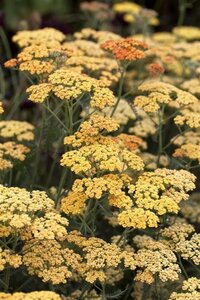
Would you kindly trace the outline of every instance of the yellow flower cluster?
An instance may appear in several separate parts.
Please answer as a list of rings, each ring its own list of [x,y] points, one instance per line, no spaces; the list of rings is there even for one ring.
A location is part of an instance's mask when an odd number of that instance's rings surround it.
[[[34,138],[33,129],[34,131],[34,126],[29,123],[24,121],[6,120],[4,121],[0,121],[0,137],[3,138],[12,138],[14,137],[18,140],[16,141],[32,141]]]
[[[191,128],[199,128],[200,126],[200,113],[198,112],[191,112],[193,111],[188,112],[182,111],[183,114],[181,115],[176,116],[174,119],[175,124],[182,126],[185,125],[189,126]]]
[[[72,214],[74,215],[82,213],[82,212],[86,205],[86,201],[88,198],[88,197],[85,193],[70,191],[66,197],[62,198],[61,205],[61,210],[66,214]]]
[[[199,145],[200,143],[200,132],[198,130],[196,131],[195,132],[193,128],[193,131],[185,132],[181,135],[175,138],[172,138],[171,142],[172,141],[174,145],[183,146],[181,145],[188,144]]]
[[[168,213],[177,213],[180,209],[179,204],[181,200],[188,200],[188,195],[187,193],[195,188],[194,182],[196,177],[193,174],[183,170],[156,169],[154,172],[145,172],[140,176],[135,184],[134,189],[132,187],[129,191],[130,195],[134,196],[134,200],[132,208],[127,210],[122,211],[118,216],[119,223],[124,227],[144,228],[148,227],[157,227],[159,222],[159,216]]]
[[[4,111],[3,106],[1,101],[0,103],[0,113],[1,115]]]
[[[157,227],[159,222],[159,219],[157,215],[149,210],[146,210],[142,208],[134,208],[134,207],[131,209],[127,209],[118,214],[118,223],[124,227],[130,227],[144,229],[148,227]]]
[[[190,260],[194,262],[194,264],[199,265],[200,263],[200,234],[196,233],[194,227],[186,222],[185,220],[177,219],[176,222],[167,228],[163,229],[161,232],[161,236],[165,239],[164,243],[175,252],[180,253],[181,257],[182,257],[186,260]]]
[[[49,96],[50,93],[52,89],[51,84],[47,83],[40,83],[42,84],[34,85],[30,86],[26,91],[29,95],[29,100],[30,100],[37,103],[41,103],[45,101]]]
[[[34,239],[27,242],[23,248],[23,263],[27,268],[28,272],[32,275],[36,275],[40,278],[45,282],[49,281],[53,284],[57,284],[64,283],[72,276],[72,270],[77,268],[78,270],[79,263],[81,259],[80,255],[75,253],[74,251],[64,247],[61,244],[55,240],[42,240]]]
[[[176,149],[173,155],[175,157],[181,158],[184,157],[189,158],[191,160],[197,160],[199,165],[200,161],[200,145],[191,144],[191,143],[189,144],[185,144],[181,146],[182,147]]]
[[[152,118],[149,118],[148,114],[144,111],[142,110],[137,107],[135,108],[138,116],[138,118],[134,123],[134,125],[129,128],[129,133],[133,133],[141,137],[146,137],[151,136],[155,134],[158,121],[158,116],[152,116]]]
[[[61,217],[61,215],[56,211],[51,211],[44,213],[46,214],[42,217],[38,217],[33,220],[30,226],[20,232],[21,239],[24,240],[29,240],[33,238],[38,239],[48,239],[61,240],[61,241],[65,239],[67,233],[66,228],[68,225],[68,220],[65,218]]]
[[[177,243],[184,241],[187,238],[195,231],[193,226],[187,223],[184,219],[178,218],[177,218],[173,224],[166,228],[161,230],[161,238],[165,239],[164,240],[163,243],[164,243],[173,250],[175,249]]]
[[[85,40],[81,40],[77,39],[79,40],[69,41],[64,43],[63,46],[67,46],[67,48],[72,50],[73,52],[73,56],[94,57],[99,58],[104,56],[104,51],[101,49],[99,44],[94,42],[94,41]]]
[[[181,88],[184,88],[182,89],[186,90],[195,95],[198,96],[200,95],[200,80],[198,78],[194,78],[194,79],[187,80],[182,83]]]
[[[107,282],[106,275],[109,278],[110,275],[108,271],[111,268],[117,268],[120,263],[123,263],[125,267],[134,270],[136,267],[135,255],[133,251],[121,250],[120,247],[113,243],[108,243],[101,239],[93,237],[87,239],[79,234],[79,233],[74,231],[67,236],[67,240],[71,243],[73,243],[77,246],[81,248],[83,252],[83,258],[84,258],[82,266],[79,270],[82,277],[84,277],[87,282],[94,283],[97,279],[101,282]]]
[[[74,68],[75,67],[79,67],[82,72],[98,79],[99,79],[104,82],[106,86],[108,86],[115,82],[117,82],[119,78],[118,66],[117,62],[113,59],[109,58],[104,58],[100,57],[100,58],[96,57],[84,56],[74,56],[73,54],[73,56],[69,58],[66,62],[66,66]]]
[[[196,40],[200,40],[200,29],[198,27],[188,26],[177,26],[179,27],[175,27],[173,30],[174,35],[178,36],[178,38],[189,41]]]
[[[190,196],[189,201],[183,202],[181,206],[181,213],[186,219],[190,220],[191,223],[199,223],[200,221],[200,204],[199,206],[200,197],[199,193],[194,193]]]
[[[80,40],[90,40],[95,41],[99,44],[107,40],[115,40],[120,38],[122,37],[112,32],[108,31],[97,31],[93,29],[89,28],[83,28],[80,32],[76,32],[74,35],[75,39]]]
[[[0,246],[0,271],[2,271],[8,266],[10,266],[14,268],[18,268],[22,263],[20,255],[18,255],[13,253],[9,250],[3,250]]]
[[[153,239],[153,238],[143,235],[145,236],[135,236],[133,240],[136,244],[139,249],[136,253],[135,257],[136,259],[136,263],[139,269],[136,274],[135,279],[136,280],[150,284],[155,281],[155,277],[157,274],[161,281],[165,282],[169,280],[174,281],[178,280],[181,271],[177,263],[177,259],[175,254],[170,249],[160,242]]]
[[[190,239],[181,241],[176,245],[176,249],[181,255],[185,260],[191,260],[194,264],[199,265],[200,263],[200,234],[194,233]]]
[[[138,171],[142,170],[144,166],[142,159],[138,155],[126,149],[122,150],[119,147],[114,141],[113,144],[108,145],[104,145],[97,143],[90,145],[81,147],[79,150],[74,150],[66,152],[62,157],[61,161],[61,165],[69,168],[77,174],[82,174],[84,173],[89,175],[96,174],[99,172],[114,172],[116,171],[121,172],[127,169]]]
[[[0,143],[0,170],[4,170],[12,168],[14,164],[17,160],[22,161],[24,161],[26,157],[26,154],[30,152],[30,149],[27,147],[21,144],[17,144],[14,142],[6,142],[4,143]]]
[[[114,4],[112,8],[114,12],[122,14],[124,14],[124,20],[129,23],[136,23],[140,17],[147,18],[149,21],[150,25],[158,25],[159,21],[158,20],[154,15],[156,14],[156,12],[152,10],[148,10],[143,8],[139,5],[133,2],[125,1],[123,2]]]
[[[76,231],[73,231],[66,236],[66,240],[62,243],[55,240],[42,240],[34,239],[27,242],[26,243],[22,250],[22,260],[30,275],[37,275],[44,282],[52,282],[54,285],[64,283],[69,279],[75,276],[79,276],[89,283],[93,283],[97,280],[103,282],[110,277],[109,268],[117,268],[119,264],[123,262],[126,267],[134,270],[136,266],[135,264],[134,253],[126,250],[121,250],[118,246],[113,243],[108,243],[101,239],[93,237],[86,238]],[[66,247],[66,242],[70,244],[69,248]],[[76,252],[70,248],[75,246]]]
[[[60,165],[68,167],[77,174],[81,174],[84,173],[90,176],[94,174],[105,172],[113,172],[117,171],[121,172],[127,170],[127,169],[139,171],[143,169],[143,162],[141,158],[130,150],[136,149],[141,142],[140,140],[134,137],[132,140],[128,135],[122,136],[120,135],[114,138],[104,136],[102,132],[110,132],[116,130],[119,126],[116,121],[109,117],[105,117],[94,114],[89,120],[82,123],[79,130],[73,135],[65,138],[64,143],[68,145],[72,145],[74,147],[81,147],[77,150],[72,150],[63,154]]]
[[[126,125],[127,124],[129,120],[135,120],[136,118],[136,116],[133,110],[129,104],[125,99],[121,98],[119,103],[117,107],[113,116],[112,117],[113,122],[114,120],[118,122],[118,124],[122,125]],[[101,115],[108,116],[110,116],[112,112],[113,108],[114,107],[106,107],[101,110],[102,111],[95,112]],[[80,114],[84,117],[87,116],[87,113],[92,114],[94,111],[94,109],[90,108],[88,110],[86,109]],[[115,106],[117,99],[115,99],[113,105],[114,106]]]
[[[122,3],[117,3],[113,5],[113,10],[118,13],[125,13],[129,12],[134,13],[138,13],[140,11],[141,7],[141,6],[133,2],[126,2],[126,1]]]
[[[195,277],[191,277],[186,280],[183,281],[182,290],[180,293],[174,292],[173,292],[168,300],[196,300],[200,299],[200,279],[199,279]]]
[[[36,291],[34,292],[25,293],[21,292],[17,292],[12,294],[6,293],[0,293],[0,299],[3,300],[43,300],[41,299],[50,300],[60,300],[62,299],[59,295],[54,292],[50,291]]]
[[[80,129],[73,135],[65,137],[64,142],[64,144],[73,146],[74,148],[79,147],[85,145],[90,145],[96,143],[94,142],[103,143],[109,143],[109,139],[108,139],[102,135],[103,132],[107,132],[109,133],[113,131],[115,131],[119,128],[119,124],[112,118],[103,116],[98,114],[93,114],[89,119],[89,120],[84,122],[80,125]]]
[[[21,233],[23,238],[23,230],[30,226],[31,234],[38,238],[41,236],[41,238],[52,238],[52,236],[58,236],[66,234],[66,229],[63,228],[63,225],[67,225],[68,223],[66,219],[57,214],[52,212],[47,212],[54,209],[54,201],[49,198],[48,197],[45,192],[34,190],[36,191],[29,192],[23,188],[11,187],[6,187],[0,184],[0,192],[1,196],[0,201],[0,235],[7,236],[13,232],[17,233]],[[40,212],[47,213],[43,218],[36,215]]]
[[[162,31],[164,32],[157,32],[152,35],[153,42],[154,40],[155,42],[167,45],[172,44],[176,41],[176,39],[175,35],[171,33],[166,31],[167,32]]]
[[[134,101],[134,104],[148,113],[153,113],[159,110],[160,109],[160,105],[172,105],[173,107],[173,102],[178,103],[179,107],[195,103],[199,102],[198,101],[198,99],[193,95],[187,92],[181,90],[170,84],[154,80],[151,80],[146,82],[139,86],[138,90],[146,95],[142,96],[142,95],[136,97]]]
[[[65,39],[65,35],[61,32],[53,28],[44,28],[42,29],[29,31],[29,30],[20,31],[14,36],[13,37],[13,42],[17,43],[21,48],[33,45],[45,45],[50,48],[59,45]]]
[[[35,102],[43,102],[49,95],[51,93],[58,98],[62,100],[75,100],[80,97],[83,97],[83,95],[90,95],[90,106],[96,108],[101,109],[107,106],[113,105],[114,101],[114,96],[111,90],[105,86],[104,82],[90,77],[86,75],[79,72],[76,72],[69,69],[61,68],[50,75],[48,79],[48,83],[43,83],[36,85],[31,86],[26,90],[29,95],[29,99]]]
[[[132,201],[130,197],[126,196],[125,192],[123,191],[131,181],[130,177],[126,175],[119,175],[110,174],[99,177],[101,178],[87,178],[79,179],[75,180],[72,188],[72,192],[67,195],[67,197],[63,198],[61,204],[61,208],[65,213],[69,213],[74,214],[81,213],[86,204],[84,203],[89,199],[93,198],[98,200],[102,198],[104,195],[108,194],[108,200],[110,205],[115,207],[122,208],[126,208],[131,207]]]
[[[48,48],[45,44],[43,45],[33,45],[25,48],[18,54],[16,62],[16,66],[18,66],[20,71],[26,71],[32,75],[36,74],[37,75],[43,75],[52,73],[54,70],[60,67],[60,65],[63,65],[67,58],[67,57],[71,55],[71,51],[67,49],[62,46],[52,47],[54,48]],[[9,62],[6,62],[5,66],[10,67],[13,65],[9,65],[11,61],[7,61]]]

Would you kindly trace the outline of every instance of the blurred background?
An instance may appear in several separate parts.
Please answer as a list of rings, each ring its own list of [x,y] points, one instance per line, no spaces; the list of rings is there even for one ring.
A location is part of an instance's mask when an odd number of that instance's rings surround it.
[[[95,5],[90,3],[96,3],[100,2],[108,6],[110,11],[113,4],[127,2],[125,1],[110,0],[98,1],[65,0],[0,0],[0,25],[9,35],[18,30],[25,29],[34,29],[46,27],[54,27],[66,33],[72,33],[86,26],[95,27],[102,27],[97,24],[90,22],[91,14],[95,15]],[[200,0],[136,0],[134,2],[149,9],[153,9],[158,13],[159,19],[159,24],[153,29],[156,31],[167,31],[178,24],[181,25],[187,25],[200,26]],[[117,14],[114,16],[108,16],[111,21],[112,30],[118,31],[121,24],[125,28],[128,24]],[[97,3],[97,9],[101,14],[102,22],[106,23],[102,12],[103,8],[99,8]],[[86,8],[88,4],[89,10]]]

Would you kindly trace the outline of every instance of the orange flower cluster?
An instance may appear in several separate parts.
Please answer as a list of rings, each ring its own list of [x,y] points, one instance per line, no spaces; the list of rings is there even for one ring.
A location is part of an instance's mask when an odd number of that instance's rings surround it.
[[[131,38],[125,38],[127,39],[109,40],[105,42],[101,45],[102,48],[109,51],[114,55],[117,60],[122,61],[133,61],[143,59],[145,56],[145,52],[148,48],[148,46],[145,42],[141,41]]]
[[[147,67],[147,69],[152,77],[157,77],[159,75],[163,74],[165,70],[163,66],[157,63],[151,63],[153,64],[149,64]]]

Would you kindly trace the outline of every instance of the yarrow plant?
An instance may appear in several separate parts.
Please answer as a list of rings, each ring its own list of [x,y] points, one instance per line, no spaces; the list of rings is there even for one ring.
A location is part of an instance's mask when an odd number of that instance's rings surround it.
[[[200,300],[200,237],[199,230],[200,196],[199,192],[200,142],[199,76],[200,72],[199,51],[200,36],[198,28],[179,26],[168,32],[152,33],[151,27],[158,24],[157,13],[132,2],[115,3],[111,10],[108,4],[93,1],[81,3],[81,10],[87,15],[90,28],[84,28],[69,36],[53,28],[18,31],[12,41],[17,44],[19,53],[5,62],[5,72],[16,72],[20,92],[12,99],[2,99],[0,105],[0,299],[17,300],[62,300],[116,299],[161,300]],[[108,31],[106,25],[120,15],[128,25],[130,36],[122,36],[117,32]]]

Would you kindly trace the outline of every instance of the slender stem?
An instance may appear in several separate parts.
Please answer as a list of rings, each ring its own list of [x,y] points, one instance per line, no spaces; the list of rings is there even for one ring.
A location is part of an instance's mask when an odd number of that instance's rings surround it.
[[[133,286],[133,284],[131,283],[128,288],[126,294],[124,296],[123,300],[128,300],[132,290]]]
[[[70,136],[73,132],[73,103],[69,101],[66,101],[65,106],[65,123],[68,124],[67,131],[67,132]],[[59,207],[60,203],[60,198],[63,187],[65,183],[66,178],[68,173],[68,169],[66,168],[64,168],[62,172],[61,178],[57,192],[56,203],[56,207]],[[66,147],[66,151],[68,149],[69,151],[69,147]]]
[[[186,279],[190,278],[189,277],[183,265],[180,254],[177,254],[178,260],[178,262],[182,271],[184,276],[185,276]]]
[[[43,103],[42,102],[42,106],[51,113],[54,118],[60,123],[65,130],[65,131],[69,132],[69,129],[67,127],[58,117],[50,108],[51,107],[49,107]]]
[[[12,106],[6,118],[6,119],[10,120],[8,119],[11,119],[17,110],[21,103],[20,99],[23,94],[21,90],[19,89],[18,89],[15,94],[12,100]]]
[[[9,267],[7,267],[6,271],[5,269],[4,280],[4,284],[5,286],[4,291],[5,293],[8,292],[9,288],[10,278],[11,272],[11,268]]]
[[[182,131],[178,134],[172,139],[171,140],[168,144],[164,146],[162,150],[164,151],[165,150],[172,145],[177,138],[181,136],[185,133],[190,131],[192,129],[189,128],[187,129],[183,131]]]
[[[160,289],[159,284],[159,280],[158,275],[156,275],[155,280],[155,286],[156,300],[161,300]]]
[[[2,42],[6,55],[7,59],[11,59],[12,57],[11,49],[9,44],[8,39],[3,28],[4,27],[0,27],[0,35]],[[15,71],[11,69],[10,71],[11,73],[11,78],[14,89],[18,89],[18,82],[17,77]]]
[[[32,190],[35,182],[35,180],[37,173],[38,167],[40,159],[41,149],[43,133],[45,121],[45,115],[43,110],[42,113],[42,123],[39,130],[39,136],[36,149],[36,154],[35,158],[34,167],[32,175],[31,186],[31,188]]]
[[[107,300],[106,295],[106,287],[105,283],[102,283],[102,298],[101,296],[102,300]]]
[[[191,261],[189,260],[187,261],[193,266],[196,271],[200,274],[200,268]]]
[[[58,208],[60,204],[60,196],[64,185],[66,180],[68,170],[66,169],[68,168],[64,168],[62,173],[60,182],[58,187],[56,201],[56,208]]]
[[[90,284],[86,283],[83,287],[82,292],[78,298],[78,300],[82,300],[85,294],[90,288]]]
[[[162,133],[163,125],[163,119],[164,109],[164,105],[163,105],[161,110],[159,112],[159,120],[158,135],[158,147],[157,162],[157,167],[159,166],[160,162],[160,158],[163,151],[163,135],[162,137],[163,131]]]
[[[178,26],[182,26],[183,25],[186,13],[186,10],[188,5],[187,0],[179,0],[179,15],[178,22]]]
[[[125,228],[125,229],[118,240],[117,240],[116,244],[118,245],[122,240],[125,236],[126,238],[127,233],[128,233],[134,230],[134,229]]]
[[[123,68],[120,70],[121,74],[119,84],[118,95],[116,103],[110,116],[112,117],[114,114],[117,108],[121,98],[123,88],[124,78],[124,77],[126,70],[127,69]]]

